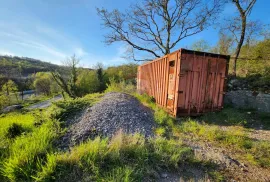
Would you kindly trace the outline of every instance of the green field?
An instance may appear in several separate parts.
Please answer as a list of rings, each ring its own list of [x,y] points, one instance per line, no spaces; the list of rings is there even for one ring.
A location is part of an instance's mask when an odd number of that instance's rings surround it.
[[[66,132],[66,128],[62,123],[76,112],[99,101],[103,94],[90,94],[82,98],[57,102],[45,110],[17,112],[1,115],[0,120],[0,171],[0,181],[133,181],[156,180],[156,174],[163,170],[170,171],[176,171],[182,168],[194,167],[204,171],[209,177],[215,181],[226,179],[226,173],[217,169],[213,163],[196,158],[192,149],[184,142],[185,140],[204,141],[210,142],[215,146],[234,151],[236,154],[234,157],[241,161],[245,161],[248,165],[270,169],[270,141],[264,141],[254,140],[248,137],[248,133],[254,129],[248,128],[249,116],[246,112],[226,108],[222,112],[214,114],[208,114],[202,117],[193,119],[187,118],[181,118],[181,122],[170,117],[168,114],[153,103],[150,97],[143,95],[133,94],[139,101],[153,110],[155,119],[158,126],[155,130],[156,137],[151,139],[146,139],[138,134],[131,136],[123,133],[119,133],[110,140],[97,137],[96,139],[87,141],[70,149],[70,151],[60,151],[55,145],[55,141]],[[215,119],[224,124],[224,118],[230,121],[231,129],[227,131],[222,129],[217,125],[213,124]]]

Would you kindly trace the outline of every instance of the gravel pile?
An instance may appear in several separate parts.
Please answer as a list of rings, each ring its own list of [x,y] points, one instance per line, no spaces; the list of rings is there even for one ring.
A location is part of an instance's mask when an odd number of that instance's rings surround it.
[[[111,92],[105,95],[100,102],[82,112],[83,113],[78,113],[77,119],[76,116],[73,123],[69,128],[66,134],[62,138],[61,142],[60,147],[69,147],[77,144],[90,138],[93,138],[97,136],[106,137],[111,137],[120,130],[125,133],[133,134],[134,133],[139,133],[147,137],[153,136],[153,128],[155,125],[153,116],[153,112],[148,108],[144,106],[135,98],[127,94]]]

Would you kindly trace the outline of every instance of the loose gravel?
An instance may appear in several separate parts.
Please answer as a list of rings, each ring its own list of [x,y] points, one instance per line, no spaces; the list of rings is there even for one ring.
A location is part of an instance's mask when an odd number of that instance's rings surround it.
[[[60,147],[64,149],[68,147],[73,146],[90,138],[93,138],[97,136],[106,137],[111,137],[120,130],[124,133],[132,134],[139,133],[147,137],[153,136],[153,129],[155,126],[153,115],[153,111],[148,108],[144,106],[134,97],[124,93],[111,92],[104,95],[101,101],[99,102],[75,116],[73,122],[68,121],[71,124],[66,134],[62,138],[60,143]]]

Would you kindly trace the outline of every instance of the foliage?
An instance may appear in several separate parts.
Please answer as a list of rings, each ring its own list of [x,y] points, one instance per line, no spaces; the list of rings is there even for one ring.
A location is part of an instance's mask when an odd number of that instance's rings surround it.
[[[5,93],[1,92],[0,93],[0,110],[1,110],[9,104],[9,99],[7,95]]]
[[[2,90],[4,93],[5,91],[8,96],[10,93],[16,93],[18,91],[17,86],[12,80],[7,80],[9,81],[5,83],[2,87]]]
[[[123,81],[117,82],[116,79],[112,78],[109,79],[109,85],[108,83],[107,88],[105,92],[120,92],[131,93],[135,93],[136,89],[135,85],[129,82]]]
[[[48,109],[48,111],[50,118],[57,119],[61,121],[63,121],[74,115],[74,114],[90,105],[91,105],[98,101],[103,94],[89,94],[82,98],[70,99],[54,102],[52,107]]]
[[[100,85],[101,84],[99,80],[95,71],[91,70],[81,70],[78,76],[78,79],[76,83],[76,84],[78,88],[80,97],[90,93],[94,93],[99,91]]]
[[[10,139],[14,139],[15,137],[20,136],[24,131],[25,133],[25,131],[22,125],[15,123],[11,123],[13,124],[9,127],[5,136]]]
[[[66,66],[69,68],[69,72],[68,79],[65,79],[64,75],[59,73],[60,72],[51,72],[53,78],[58,85],[62,90],[64,92],[70,97],[73,98],[75,98],[79,96],[79,93],[78,88],[76,84],[78,77],[78,69],[77,67],[79,63],[79,59],[74,55],[73,55],[65,61]]]
[[[96,75],[99,82],[98,91],[101,92],[105,90],[106,88],[106,78],[105,80],[106,73],[104,73],[103,65],[100,63],[99,62],[96,66]]]
[[[46,72],[58,69],[60,68],[63,69],[63,68],[57,65],[35,59],[25,57],[9,56],[0,56],[0,74],[3,74],[8,77],[7,73],[5,70],[9,71],[13,76],[15,76],[19,77],[19,75],[17,75],[21,72],[23,76],[28,76],[38,72]],[[18,70],[21,69],[21,71]]]
[[[130,63],[131,64],[126,64],[118,66],[110,67],[109,67],[105,70],[106,76],[109,80],[109,78],[114,78],[116,82],[125,81],[135,83],[135,79],[137,78],[137,68],[138,66],[139,65]]]
[[[46,72],[40,72],[34,75],[35,80],[34,81],[34,86],[37,92],[40,93],[47,95],[52,95],[50,94],[58,93],[60,89],[59,88],[55,81],[53,79],[52,75],[50,73]]]

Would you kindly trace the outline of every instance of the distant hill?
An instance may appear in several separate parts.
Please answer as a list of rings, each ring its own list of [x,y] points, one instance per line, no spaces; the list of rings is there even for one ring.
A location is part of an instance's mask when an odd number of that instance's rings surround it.
[[[61,68],[65,68],[64,67],[54,64],[46,62],[44,62],[40,60],[26,57],[8,56],[1,56],[0,54],[0,74],[11,78],[15,78],[19,76],[27,77],[28,76],[34,73],[40,72],[44,72],[57,70],[61,70]]]

